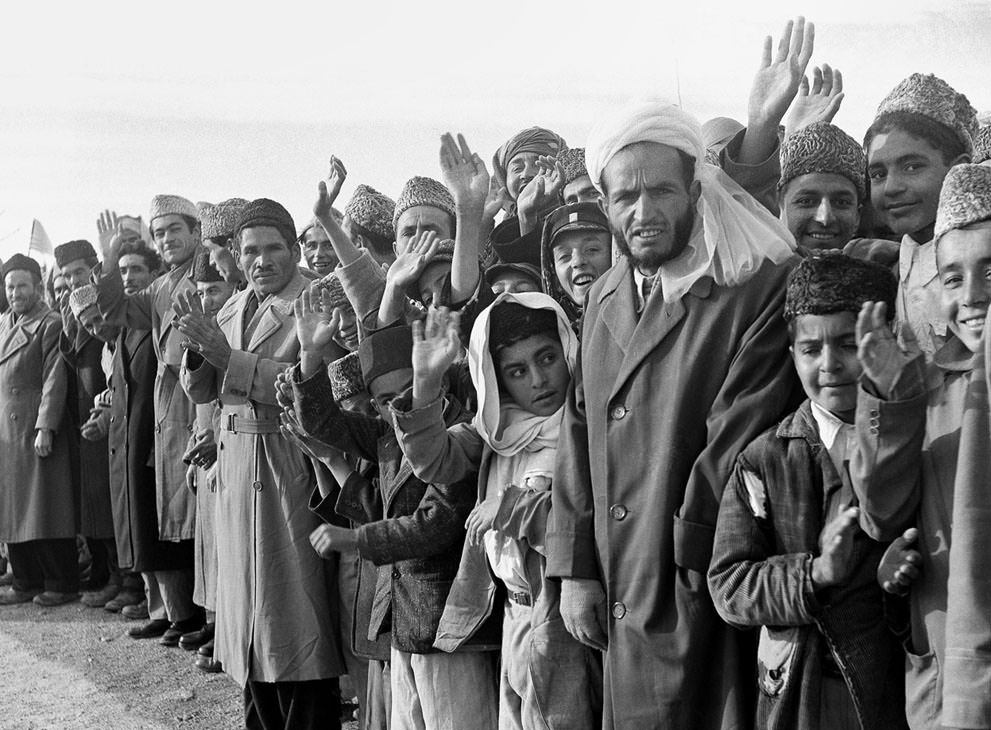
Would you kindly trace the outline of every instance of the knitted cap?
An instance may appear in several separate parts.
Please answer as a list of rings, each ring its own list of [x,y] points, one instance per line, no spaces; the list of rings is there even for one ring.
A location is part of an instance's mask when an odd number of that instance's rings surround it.
[[[331,385],[334,400],[339,403],[344,400],[351,398],[365,391],[365,385],[362,375],[361,363],[358,352],[352,352],[328,364],[328,375]]]
[[[974,150],[972,162],[977,163],[982,163],[991,160],[991,123],[982,127],[980,127],[974,139]]]
[[[566,185],[583,176],[588,174],[585,164],[585,150],[582,146],[578,148],[570,148],[563,151],[557,156],[557,161],[561,166],[564,172],[564,184]]]
[[[347,296],[336,272],[331,272],[319,280],[318,284],[320,289],[328,292],[331,304],[334,308],[341,308],[352,313],[354,312],[353,305]]]
[[[817,251],[802,260],[789,276],[787,285],[784,315],[787,320],[806,314],[819,315],[847,312],[858,313],[866,301],[884,301],[888,306],[889,317],[894,315],[897,281],[889,269],[876,263],[847,256],[838,251]]]
[[[377,377],[398,370],[412,368],[412,332],[410,327],[406,325],[390,327],[372,332],[361,341],[358,351],[361,367],[362,377],[366,385],[370,386]]]
[[[91,284],[86,284],[71,291],[69,295],[69,304],[74,317],[78,320],[81,314],[88,308],[97,304],[97,290],[95,286]]]
[[[402,213],[415,206],[431,206],[439,209],[447,213],[453,218],[455,217],[455,205],[452,195],[443,184],[431,178],[418,176],[409,180],[405,185],[395,205],[392,221],[393,232]]]
[[[779,192],[794,178],[811,173],[830,173],[842,175],[851,181],[856,188],[859,201],[866,197],[866,156],[862,147],[856,140],[834,125],[824,122],[816,122],[803,128],[786,138],[782,144],[780,154],[781,173],[778,185]]]
[[[286,243],[291,246],[297,239],[294,221],[286,209],[278,202],[264,198],[251,201],[245,205],[238,216],[234,234],[239,237],[242,231],[249,228],[264,227],[272,227],[277,229],[283,237]]]
[[[223,281],[223,278],[210,259],[210,253],[206,251],[202,251],[195,256],[191,277],[194,282],[201,283],[205,283]]]
[[[224,238],[233,237],[238,216],[249,201],[241,198],[232,198],[216,204],[204,203],[198,203],[197,206],[201,223],[201,235],[203,239]]]
[[[396,203],[390,198],[367,185],[359,184],[345,207],[345,215],[363,228],[376,235],[388,240],[394,240],[394,223]]]
[[[41,269],[39,263],[30,257],[18,253],[13,255],[9,260],[5,262],[0,270],[4,279],[9,272],[17,270],[24,270],[33,274],[37,279],[41,279]]]
[[[950,168],[944,179],[939,200],[934,231],[934,238],[937,242],[946,232],[991,219],[991,167],[978,164],[959,164]]]
[[[74,240],[61,245],[55,248],[54,254],[56,265],[60,268],[69,263],[81,259],[96,258],[96,252],[91,243],[85,240]]]
[[[199,221],[199,215],[195,204],[183,197],[174,195],[155,195],[150,204],[149,223],[160,217],[171,214],[188,216]]]
[[[974,149],[974,137],[977,133],[977,113],[965,95],[956,91],[943,80],[932,74],[915,73],[897,85],[885,98],[878,107],[875,120],[886,114],[896,112],[908,112],[925,116],[951,129],[960,139],[968,153],[972,153]]]

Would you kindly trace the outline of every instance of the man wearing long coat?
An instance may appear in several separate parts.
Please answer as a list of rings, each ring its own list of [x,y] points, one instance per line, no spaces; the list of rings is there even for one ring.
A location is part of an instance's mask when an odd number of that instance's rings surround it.
[[[585,310],[580,364],[562,423],[548,535],[548,574],[562,578],[561,612],[567,628],[581,641],[604,649],[604,728],[672,729],[749,728],[753,716],[754,666],[750,636],[724,625],[714,610],[705,581],[721,494],[738,452],[783,412],[793,387],[782,309],[785,279],[793,246],[784,228],[720,171],[705,163],[698,123],[676,107],[647,102],[624,109],[591,134],[585,151],[590,175],[604,195],[604,205],[619,246],[626,255],[589,292]]]

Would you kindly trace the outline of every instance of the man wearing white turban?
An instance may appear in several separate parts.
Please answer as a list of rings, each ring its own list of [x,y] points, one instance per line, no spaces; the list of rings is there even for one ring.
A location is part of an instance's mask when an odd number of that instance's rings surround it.
[[[717,168],[706,163],[699,124],[684,111],[659,101],[630,104],[589,134],[585,160],[618,244],[627,255],[596,282],[587,297],[580,359],[561,432],[548,537],[548,575],[561,577],[561,612],[568,630],[582,642],[605,649],[604,728],[746,728],[752,723],[755,680],[751,638],[726,626],[715,612],[705,583],[720,498],[740,450],[784,413],[794,386],[782,305],[795,243],[784,226]]]

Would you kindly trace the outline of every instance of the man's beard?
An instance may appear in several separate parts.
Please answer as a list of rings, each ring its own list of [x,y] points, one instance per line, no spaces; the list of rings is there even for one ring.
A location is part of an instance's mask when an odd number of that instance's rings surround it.
[[[652,250],[644,251],[638,256],[634,256],[622,232],[612,227],[613,236],[620,251],[624,255],[637,267],[643,269],[655,270],[665,263],[676,258],[685,250],[693,232],[696,214],[695,206],[689,206],[683,215],[676,220],[674,227],[673,246],[671,252],[665,253]]]

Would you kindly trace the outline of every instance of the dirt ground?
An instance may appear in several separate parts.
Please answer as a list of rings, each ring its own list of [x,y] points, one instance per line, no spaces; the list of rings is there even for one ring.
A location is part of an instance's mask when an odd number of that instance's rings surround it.
[[[125,632],[135,623],[114,614],[74,603],[54,608],[43,608],[30,603],[14,606],[0,606],[0,730],[91,730],[109,728],[116,730],[232,730],[243,727],[240,689],[226,674],[206,674],[193,667],[195,652],[161,646],[156,639],[133,640]]]

